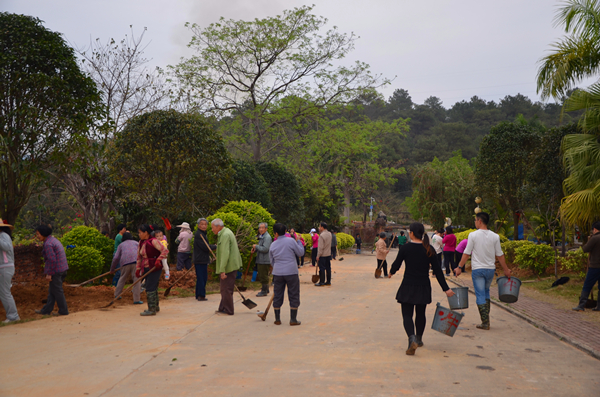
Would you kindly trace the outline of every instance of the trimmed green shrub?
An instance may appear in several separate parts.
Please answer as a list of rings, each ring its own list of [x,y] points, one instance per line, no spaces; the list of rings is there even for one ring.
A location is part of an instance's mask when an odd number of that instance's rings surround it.
[[[580,278],[585,278],[586,272],[586,268],[588,261],[589,255],[580,248],[574,251],[568,251],[566,257],[560,258],[561,266],[565,269],[572,272],[576,272]]]
[[[306,253],[310,256],[312,251],[312,236],[309,234],[302,234],[303,239],[304,238],[306,245],[305,244],[305,249]]]
[[[103,258],[103,265],[100,269],[100,271],[108,271],[112,262],[114,247],[114,241],[101,234],[97,229],[85,226],[77,226],[63,236],[61,240],[60,240],[64,247],[70,245],[74,245],[77,247],[90,247],[96,249]]]
[[[526,240],[512,241],[511,240],[501,243],[501,247],[503,252],[505,256],[506,262],[512,264],[516,263],[515,260],[516,253],[515,250],[520,247],[524,245],[535,245],[534,243]]]
[[[104,259],[100,252],[94,248],[85,246],[77,246],[74,248],[66,248],[65,250],[69,268],[67,272],[67,276],[66,280],[71,283],[77,283],[85,281],[97,276],[102,273],[104,263]]]
[[[255,231],[258,232],[258,224],[264,222],[268,224],[268,230],[271,236],[273,236],[273,226],[276,222],[270,213],[258,203],[242,200],[240,201],[231,201],[216,211],[219,213],[233,213],[248,223],[251,224]]]
[[[548,267],[554,264],[554,249],[548,245],[524,244],[515,249],[515,263],[522,269],[528,269],[533,271],[538,276],[544,273]]]
[[[344,233],[337,233],[338,250],[339,249],[346,249],[350,248],[355,244],[355,240],[351,235]]]
[[[467,238],[469,234],[477,230],[478,229],[468,229],[458,233],[455,233],[455,235],[457,239],[457,244],[461,242],[463,240]]]

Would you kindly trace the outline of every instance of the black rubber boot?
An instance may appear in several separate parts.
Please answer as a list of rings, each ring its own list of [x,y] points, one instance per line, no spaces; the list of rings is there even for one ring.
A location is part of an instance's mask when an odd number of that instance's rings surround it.
[[[274,324],[277,325],[281,325],[280,312],[280,308],[274,308],[275,318],[275,320]]]
[[[153,291],[151,292],[146,292],[148,305],[148,309],[139,314],[142,316],[152,316],[156,315],[156,311],[155,294],[157,294],[157,291]]]
[[[579,305],[573,308],[572,310],[577,311],[583,311],[585,310],[585,306],[587,302],[589,294],[589,291],[582,291],[581,295],[580,296]]]
[[[268,296],[269,291],[269,287],[267,283],[267,285],[263,284],[261,290],[256,296],[259,297],[263,297]]]
[[[418,347],[423,347],[424,345],[424,343],[422,341],[422,335],[417,335],[416,338],[417,343]]]
[[[408,348],[406,351],[406,354],[409,355],[414,355],[416,350],[418,347],[417,339],[415,335],[412,335],[409,337]]]
[[[290,325],[292,326],[301,325],[301,322],[297,320],[297,316],[298,310],[297,308],[291,308],[290,315],[291,313]]]
[[[598,297],[599,299],[598,299],[596,308],[593,308],[592,311],[600,311],[600,301],[600,297]]]

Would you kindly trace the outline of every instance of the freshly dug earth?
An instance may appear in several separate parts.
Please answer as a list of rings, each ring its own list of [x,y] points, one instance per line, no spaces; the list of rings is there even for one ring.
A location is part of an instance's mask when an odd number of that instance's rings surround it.
[[[22,320],[42,319],[43,316],[36,314],[35,310],[43,307],[48,294],[48,281],[44,279],[28,282],[14,282],[11,291],[16,303],[19,315]],[[70,313],[88,310],[99,309],[106,305],[113,299],[115,287],[107,285],[97,285],[77,287],[69,287],[66,282],[63,287]],[[195,295],[196,275],[192,269],[177,284],[171,291],[169,297],[187,297]],[[162,292],[182,275],[184,271],[171,271],[171,280],[164,280],[164,274],[161,278],[159,286],[160,299],[165,299]],[[133,305],[133,296],[131,290],[123,294],[122,299],[115,302],[111,307],[116,307],[128,305]],[[207,285],[207,294],[219,293],[219,282],[209,281]],[[6,314],[4,308],[0,304],[0,320],[6,319]],[[248,289],[257,289],[251,283],[247,283]],[[141,296],[142,301],[146,302],[146,296],[143,292]],[[54,314],[59,309],[55,305]],[[141,309],[146,305],[139,305]]]

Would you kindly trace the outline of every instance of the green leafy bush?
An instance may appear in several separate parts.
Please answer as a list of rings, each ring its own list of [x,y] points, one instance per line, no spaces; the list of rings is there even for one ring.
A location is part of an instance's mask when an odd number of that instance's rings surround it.
[[[548,267],[554,265],[554,250],[550,245],[523,244],[515,249],[515,263],[522,269],[528,269],[533,271],[537,275],[543,274]]]
[[[61,242],[65,248],[69,245],[74,245],[77,247],[90,247],[95,249],[99,252],[103,259],[103,265],[100,269],[100,271],[109,271],[112,260],[114,248],[114,241],[101,234],[97,229],[85,226],[77,226],[63,236]]]
[[[505,256],[506,262],[511,264],[516,263],[515,260],[516,253],[515,250],[520,247],[524,245],[535,245],[534,243],[526,240],[512,241],[501,242],[501,247],[503,252]]]
[[[102,271],[104,263],[104,259],[101,253],[94,248],[85,246],[77,246],[74,248],[66,248],[65,250],[69,268],[67,274],[67,281],[73,283],[83,282],[99,275]]]
[[[305,244],[305,249],[306,253],[310,256],[312,251],[312,236],[309,234],[302,234],[303,239],[304,238],[306,245]]]
[[[574,251],[568,251],[566,257],[560,259],[561,266],[566,270],[578,273],[579,277],[585,278],[586,272],[586,268],[588,261],[589,255],[580,248]]]
[[[255,231],[258,232],[258,224],[264,222],[268,224],[268,230],[271,236],[273,236],[273,226],[276,222],[268,211],[258,203],[242,200],[240,201],[231,201],[216,211],[219,213],[233,213],[248,223],[251,224]]]
[[[350,248],[355,244],[355,240],[354,239],[351,235],[344,233],[337,233],[338,249],[346,249]]]
[[[468,236],[468,235],[473,232],[477,230],[475,229],[468,229],[459,233],[455,233],[455,235],[457,239],[457,244],[461,242],[463,240],[469,237]]]

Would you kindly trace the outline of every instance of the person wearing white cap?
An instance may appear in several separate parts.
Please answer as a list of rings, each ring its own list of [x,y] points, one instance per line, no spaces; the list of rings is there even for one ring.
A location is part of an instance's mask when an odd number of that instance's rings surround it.
[[[190,269],[192,265],[191,260],[191,241],[193,237],[189,224],[186,222],[184,222],[176,227],[181,228],[179,235],[176,240],[177,245],[178,243],[177,262],[176,268],[179,272],[185,268],[186,270]]]
[[[316,230],[316,229],[312,228],[310,232],[312,243],[311,255],[312,267],[316,266],[317,261],[318,245],[319,239],[319,235]]]
[[[15,301],[11,293],[12,281],[15,270],[13,245],[11,237],[11,233],[14,228],[12,225],[6,224],[0,219],[0,300],[5,310],[7,318],[2,323],[8,323],[20,320]]]

